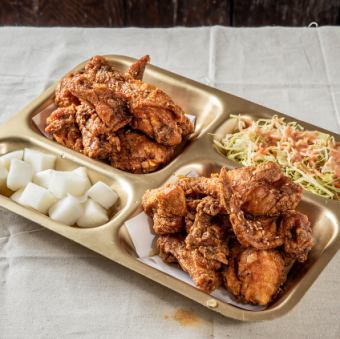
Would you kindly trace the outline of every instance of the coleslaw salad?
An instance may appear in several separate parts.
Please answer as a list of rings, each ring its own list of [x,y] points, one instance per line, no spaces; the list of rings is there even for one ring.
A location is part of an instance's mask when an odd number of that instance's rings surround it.
[[[255,121],[244,115],[230,115],[230,118],[235,119],[235,130],[220,138],[214,135],[214,143],[218,150],[229,159],[237,162],[245,166],[256,165],[265,162],[272,161],[280,165],[284,173],[296,183],[301,185],[304,189],[318,195],[326,198],[340,200],[340,144],[335,141],[334,137],[328,134],[317,131],[310,131],[306,130],[296,122],[286,122],[284,118],[275,115],[271,118],[267,119],[259,119]]]

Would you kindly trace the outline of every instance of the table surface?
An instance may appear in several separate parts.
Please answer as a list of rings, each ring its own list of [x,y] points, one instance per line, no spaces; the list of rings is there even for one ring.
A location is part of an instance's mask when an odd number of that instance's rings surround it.
[[[244,337],[311,338],[340,338],[340,254],[334,258],[297,306],[287,316],[267,322],[243,323],[225,318],[145,278],[4,209],[0,208],[0,338],[44,338],[48,337],[117,338],[207,338]],[[121,54],[137,57],[150,53],[153,64],[286,113],[338,133],[340,128],[340,28],[225,28],[221,27],[201,28],[146,29],[18,28],[1,27],[0,35],[0,124],[8,119],[76,64],[95,54]]]

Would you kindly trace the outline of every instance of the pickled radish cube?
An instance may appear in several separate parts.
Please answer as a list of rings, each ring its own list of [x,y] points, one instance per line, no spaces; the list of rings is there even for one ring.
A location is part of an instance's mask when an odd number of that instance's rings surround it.
[[[6,184],[8,173],[8,171],[3,162],[3,161],[0,160],[0,188],[4,186]]]
[[[22,160],[23,158],[24,151],[22,150],[17,150],[19,151],[14,151],[6,154],[0,157],[5,167],[6,167],[8,171],[10,167],[10,163],[12,159],[15,159]]]
[[[76,196],[80,196],[84,194],[86,190],[87,186],[87,179],[73,172],[67,172],[53,171],[48,187],[51,193],[55,195],[59,200],[69,194]]]
[[[99,181],[91,187],[88,192],[88,196],[105,208],[108,209],[114,205],[117,201],[118,199],[118,195],[111,187],[104,183],[100,181]]]
[[[86,192],[91,186],[92,185],[87,173],[87,169],[84,167],[79,167],[74,170],[73,169],[73,173],[75,173],[79,175],[86,180]]]
[[[50,207],[55,203],[57,199],[45,188],[39,186],[33,183],[29,183],[23,191],[19,201],[20,204],[30,207],[42,213],[46,214]]]
[[[36,173],[33,178],[33,182],[38,185],[40,186],[48,189],[49,188],[49,184],[51,180],[54,170],[50,169],[46,169],[48,170],[41,171]]]
[[[51,219],[58,222],[69,226],[74,225],[79,218],[80,218],[83,213],[83,208],[81,204],[77,199],[70,195],[69,195],[64,198],[52,206],[49,210],[49,215]]]
[[[25,189],[21,189],[17,191],[13,194],[12,194],[10,198],[14,201],[20,204],[21,204],[20,200],[23,192],[24,190]]]
[[[54,155],[52,155],[44,153],[34,150],[26,148],[25,147],[24,154],[24,161],[30,163],[32,166],[34,173],[45,170],[49,169],[53,169],[55,168],[55,164],[57,157]]]
[[[87,228],[90,227],[94,227],[102,225],[106,223],[109,219],[107,215],[107,211],[101,206],[96,202],[91,199],[90,199],[85,203],[84,208],[84,210],[82,216],[78,219],[77,224],[78,226]]]
[[[33,170],[31,164],[15,158],[11,159],[10,169],[7,178],[7,186],[10,190],[15,191],[21,188],[23,188],[32,180],[33,174]]]

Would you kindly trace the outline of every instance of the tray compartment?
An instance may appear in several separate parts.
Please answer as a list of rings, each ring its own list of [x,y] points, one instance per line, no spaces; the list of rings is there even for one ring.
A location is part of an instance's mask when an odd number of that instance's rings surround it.
[[[109,211],[110,222],[123,213],[125,208],[130,202],[133,195],[132,192],[133,190],[130,184],[125,180],[119,177],[109,177],[97,172],[97,171],[87,168],[88,175],[92,184],[94,184],[99,181],[104,182],[115,190],[119,196],[118,202]],[[56,154],[40,146],[35,145],[31,141],[19,138],[7,138],[5,139],[0,139],[0,156],[13,151],[26,148],[34,149],[40,151],[50,154]],[[62,171],[69,171],[81,166],[80,164],[66,158],[66,157],[58,155],[55,169]],[[1,196],[9,197],[13,192],[8,190]],[[25,208],[35,214],[42,214],[32,209]],[[82,230],[84,229],[80,228],[78,229]]]
[[[288,278],[283,291],[275,302],[268,307],[265,311],[257,312],[242,310],[243,316],[253,319],[262,317],[258,315],[266,312],[266,318],[272,317],[281,312],[281,308],[285,308],[288,301],[295,304],[299,301],[306,290],[301,286],[311,285],[317,277],[315,270],[320,271],[325,267],[328,261],[327,252],[336,246],[339,241],[340,227],[336,211],[332,204],[328,207],[323,205],[322,199],[316,199],[310,194],[303,194],[302,200],[296,209],[308,215],[312,225],[314,245],[310,253],[307,261],[303,264],[295,263],[289,273]],[[218,161],[220,164],[213,160],[190,162],[180,167],[174,175],[170,175],[162,184],[176,181],[176,175],[186,175],[194,170],[199,176],[208,176],[212,173],[220,171],[223,161]],[[141,265],[146,266],[139,262],[132,241],[126,228],[123,224],[118,231],[119,246],[122,251],[134,261],[137,266]],[[143,209],[139,206],[128,219],[140,213]],[[186,290],[190,289],[196,291],[194,287],[187,285]],[[225,304],[227,306],[239,310],[236,306]],[[168,287],[173,289],[173,284],[169,281]],[[156,270],[150,267],[144,268],[151,271]],[[172,281],[178,279],[167,277]],[[224,304],[220,300],[218,304]]]

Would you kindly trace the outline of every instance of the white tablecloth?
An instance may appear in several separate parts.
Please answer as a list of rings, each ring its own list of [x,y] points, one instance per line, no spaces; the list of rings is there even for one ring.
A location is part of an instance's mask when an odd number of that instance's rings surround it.
[[[0,338],[53,338],[70,337],[93,338],[223,338],[227,337],[334,338],[340,338],[340,254],[335,257],[299,304],[287,316],[268,322],[242,323],[222,317],[169,290],[95,254],[0,207]],[[0,122],[4,122],[73,66],[95,54],[122,54],[137,57],[149,53],[153,64],[265,105],[336,132],[340,131],[340,28],[230,28],[120,29],[11,28],[3,27],[0,32]],[[190,313],[188,322],[179,321],[177,315],[184,310]]]

